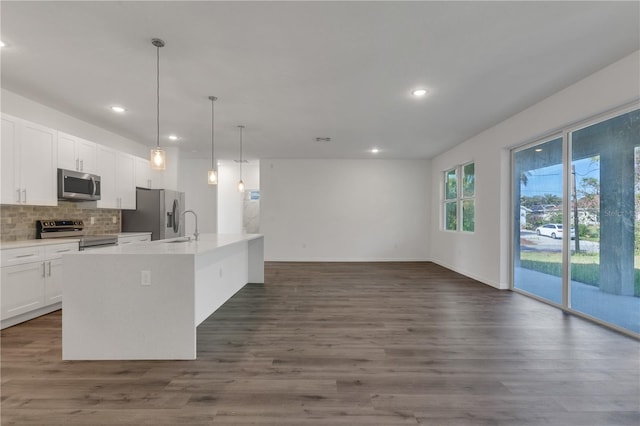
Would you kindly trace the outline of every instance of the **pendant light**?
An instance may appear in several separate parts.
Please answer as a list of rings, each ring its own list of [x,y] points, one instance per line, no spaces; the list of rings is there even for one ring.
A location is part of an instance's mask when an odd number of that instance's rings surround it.
[[[245,126],[241,125],[239,125],[240,131],[240,159],[239,163],[240,179],[238,185],[238,191],[240,192],[244,192],[245,190],[245,185],[242,179],[242,175],[243,149],[242,145],[243,143],[242,134],[243,136],[243,130]]]
[[[151,150],[150,158],[151,164],[151,168],[154,170],[165,170],[166,166],[166,154],[164,150],[160,148],[159,140],[160,138],[160,129],[159,125],[160,115],[160,105],[159,86],[160,88],[159,77],[160,73],[159,68],[159,52],[160,48],[165,46],[165,41],[155,38],[151,40],[154,47],[155,45],[157,52],[157,65],[156,69],[157,83],[157,109],[156,113],[157,129],[157,143],[155,148]]]
[[[217,171],[215,166],[214,145],[214,103],[218,98],[214,96],[208,96],[211,101],[211,110],[212,116],[211,123],[211,168],[208,172],[208,185],[217,185],[218,181],[218,176]]]

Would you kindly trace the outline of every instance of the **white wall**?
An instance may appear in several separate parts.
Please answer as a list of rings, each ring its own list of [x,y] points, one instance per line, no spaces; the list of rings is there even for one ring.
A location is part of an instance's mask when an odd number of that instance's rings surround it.
[[[237,191],[237,187],[240,177],[238,164],[230,161],[223,164],[218,167],[219,176],[218,191],[218,233],[225,234],[235,234],[243,232],[243,216],[244,194]],[[259,174],[260,166],[256,164],[243,164],[243,181],[247,190],[254,189],[260,189],[260,178]]]
[[[265,235],[265,260],[277,261],[379,261],[428,260],[428,238],[430,218],[429,200],[431,172],[428,160],[306,160],[270,159],[261,161],[260,168],[261,199],[260,232]]]
[[[46,126],[124,152],[141,157],[148,158],[151,147],[143,145],[135,141],[128,139],[99,127],[81,120],[39,103],[4,89],[1,89],[1,112]],[[110,112],[105,110],[105,114]]]
[[[550,134],[564,127],[633,101],[637,101],[640,95],[640,55],[639,51],[574,84],[520,113],[479,134],[432,160],[431,233],[431,257],[434,262],[498,288],[509,288],[510,185],[510,149],[514,147]],[[468,161],[475,161],[476,181],[476,231],[473,235],[441,231],[440,220],[442,173],[445,169]]]
[[[178,185],[178,190],[185,193],[185,210],[194,210],[198,216],[199,233],[215,233],[217,229],[217,186],[207,184],[207,173],[211,165],[210,159],[181,159],[179,164]],[[184,230],[186,235],[193,234],[195,227],[195,223],[191,214],[185,220],[186,225]]]

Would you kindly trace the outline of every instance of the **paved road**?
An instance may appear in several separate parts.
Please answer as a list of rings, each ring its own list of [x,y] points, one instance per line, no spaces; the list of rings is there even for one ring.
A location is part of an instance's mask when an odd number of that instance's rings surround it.
[[[534,232],[521,230],[521,237],[522,241],[521,246],[522,250],[562,252],[562,239],[554,239],[544,236],[539,236]],[[595,253],[599,252],[599,243],[597,242],[586,241],[580,240],[580,250],[583,252]],[[574,250],[575,240],[571,240],[571,249]]]

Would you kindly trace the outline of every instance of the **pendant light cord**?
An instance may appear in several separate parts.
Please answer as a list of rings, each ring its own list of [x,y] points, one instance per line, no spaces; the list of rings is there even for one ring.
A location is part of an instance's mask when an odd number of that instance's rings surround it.
[[[214,111],[214,103],[216,99],[214,96],[210,97],[210,98],[212,102],[212,108],[211,110],[212,112],[211,140],[212,154],[211,162],[211,166],[212,170],[215,170],[214,163]]]
[[[160,104],[160,84],[159,79],[160,75],[159,56],[159,50],[161,46],[160,45],[156,45],[157,49],[157,118],[157,147],[159,148],[159,132]]]
[[[242,180],[242,162],[243,156],[242,158],[243,148],[243,137],[242,139],[243,134],[243,130],[244,126],[239,126],[240,128],[240,180]]]

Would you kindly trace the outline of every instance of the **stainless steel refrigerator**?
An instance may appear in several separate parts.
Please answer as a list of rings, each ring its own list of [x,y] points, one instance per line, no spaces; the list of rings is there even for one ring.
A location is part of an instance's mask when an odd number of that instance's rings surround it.
[[[181,192],[161,189],[148,189],[138,188],[136,192],[136,210],[122,210],[122,232],[152,232],[151,239],[155,240],[178,237],[184,236],[184,226],[182,222],[184,210],[185,193]]]

